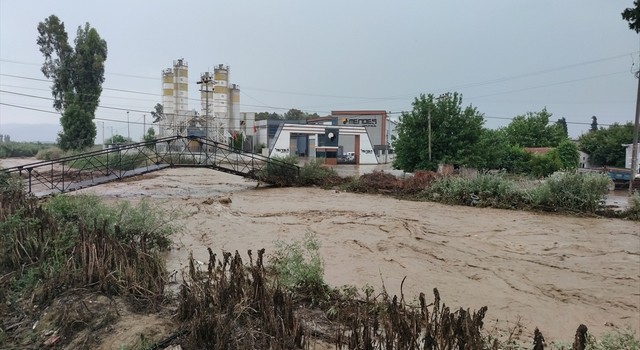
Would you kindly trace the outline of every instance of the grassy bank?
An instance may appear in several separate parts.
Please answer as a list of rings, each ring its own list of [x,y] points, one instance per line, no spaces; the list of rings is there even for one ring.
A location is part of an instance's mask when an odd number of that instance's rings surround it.
[[[104,323],[94,324],[97,314],[74,305],[82,305],[78,295],[96,293],[110,297],[123,297],[132,308],[153,310],[166,300],[164,292],[167,281],[167,273],[161,252],[169,248],[171,234],[177,229],[169,223],[170,218],[149,203],[143,202],[136,206],[124,203],[110,207],[94,196],[56,196],[43,203],[24,193],[18,180],[9,177],[0,188],[0,314],[4,325],[13,324],[11,331],[0,332],[7,344],[18,344],[42,341],[36,321],[45,316],[45,311],[61,298],[67,298],[63,305],[66,311],[57,314],[44,326],[56,330],[57,339],[71,338],[80,331],[86,331],[87,342],[95,327],[105,327]]]

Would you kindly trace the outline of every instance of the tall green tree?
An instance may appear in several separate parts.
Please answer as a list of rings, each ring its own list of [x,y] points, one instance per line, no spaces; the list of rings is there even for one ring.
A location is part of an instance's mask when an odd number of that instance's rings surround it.
[[[590,132],[593,132],[598,131],[598,125],[597,118],[596,116],[592,116],[592,120],[590,128]]]
[[[260,113],[256,113],[255,118],[256,121],[263,120],[274,120],[283,119],[282,116],[274,112],[258,112]]]
[[[155,130],[153,127],[149,127],[147,131],[143,136],[143,141],[146,142],[151,142],[155,140],[156,139],[156,135]]]
[[[562,131],[564,138],[568,138],[569,136],[568,132],[568,128],[566,120],[564,117],[562,117],[557,120],[556,124],[559,125]]]
[[[604,166],[625,167],[625,149],[621,144],[628,144],[632,143],[633,137],[633,124],[629,122],[621,125],[617,123],[601,129],[583,134],[579,137],[579,148],[590,155],[590,163],[596,166]]]
[[[285,112],[283,116],[283,119],[288,120],[306,120],[308,115],[304,112],[298,109],[294,109],[292,108]]]
[[[578,147],[575,142],[565,139],[557,146],[554,152],[556,152],[562,164],[562,169],[574,169],[578,167],[580,158],[579,153]]]
[[[398,137],[393,144],[396,154],[394,161],[394,167],[410,172],[418,169],[435,170],[440,162],[468,166],[477,166],[480,162],[476,147],[482,135],[484,120],[483,114],[479,112],[473,106],[462,107],[462,96],[456,92],[437,99],[432,94],[426,95],[422,94],[414,100],[412,112],[403,112],[398,123]],[[429,138],[428,126],[429,114],[431,118],[432,130],[431,134],[432,156],[430,161],[428,152]]]
[[[545,109],[539,112],[529,112],[524,115],[516,116],[505,129],[505,131],[511,144],[523,147],[556,147],[565,137],[561,126],[555,123],[549,124],[552,114]]]
[[[636,33],[640,33],[640,24],[638,21],[640,18],[640,1],[636,0],[633,3],[634,7],[627,8],[621,13],[623,20],[628,21],[629,27],[632,30],[636,31]]]
[[[96,134],[96,130],[93,120],[98,106],[104,80],[104,65],[107,55],[107,46],[106,41],[102,39],[96,30],[86,23],[84,27],[79,26],[74,40],[75,48],[69,44],[68,37],[64,24],[57,16],[51,15],[38,25],[37,29],[39,34],[37,42],[45,59],[41,69],[45,76],[53,81],[52,90],[54,108],[62,114],[61,119],[62,130],[58,136],[58,143],[63,150],[76,149],[84,149],[93,145]]]
[[[164,115],[163,105],[159,103],[158,103],[154,106],[154,110],[150,112],[153,119],[152,123],[158,123],[165,119],[165,113]]]
[[[510,155],[511,147],[508,141],[507,136],[503,129],[483,129],[480,136],[481,136],[476,146],[478,162],[477,167],[483,169],[499,169],[506,168],[505,164],[506,158]]]

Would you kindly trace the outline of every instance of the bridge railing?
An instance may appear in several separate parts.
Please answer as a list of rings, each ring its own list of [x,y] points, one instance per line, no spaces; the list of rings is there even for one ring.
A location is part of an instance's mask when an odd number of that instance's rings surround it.
[[[150,141],[116,146],[101,150],[83,153],[47,161],[42,161],[2,170],[10,174],[17,174],[24,178],[25,190],[40,196],[48,195],[53,193],[70,191],[170,167],[206,167],[266,182],[282,185],[291,184],[299,175],[299,167],[277,159],[272,159],[258,154],[248,153],[204,138],[194,137],[173,136]]]

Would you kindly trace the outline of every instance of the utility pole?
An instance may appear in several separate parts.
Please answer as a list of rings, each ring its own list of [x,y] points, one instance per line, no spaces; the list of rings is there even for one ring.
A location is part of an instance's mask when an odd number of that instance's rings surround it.
[[[142,136],[143,134],[143,139],[144,141],[144,137],[146,134],[146,114],[143,114],[143,131]]]
[[[428,111],[428,149],[429,161],[433,160],[432,159],[432,138],[431,117],[431,112],[432,108],[430,104]],[[449,93],[445,93],[438,96],[440,97],[435,98],[435,99],[438,103],[441,99],[449,97]]]
[[[130,136],[130,132],[129,115],[129,111],[127,111],[127,130],[128,134],[127,135],[129,136],[127,136],[129,140],[131,140]]]
[[[199,84],[204,85],[205,89],[204,91],[205,93],[205,138],[208,142],[209,138],[209,134],[208,126],[209,116],[209,85],[211,82],[211,77],[209,72],[205,72],[205,73],[201,75],[201,80],[196,83]],[[208,163],[208,151],[209,145],[205,143],[205,163],[209,164]],[[202,88],[200,91],[203,92]]]
[[[205,95],[205,138],[209,140],[208,124],[209,116],[209,85],[211,82],[211,77],[208,72],[205,73],[201,75],[201,80],[197,82],[197,84],[201,84],[205,86],[205,91],[204,89]],[[201,92],[204,90],[200,90]]]
[[[640,70],[635,73],[638,82],[638,86],[636,106],[636,111],[634,127],[633,132],[633,139],[631,159],[631,177],[629,185],[629,195],[633,194],[633,185],[635,178],[638,173],[638,161],[637,157],[638,153],[638,140],[640,117]]]
[[[428,114],[428,151],[429,161],[433,160],[432,159],[432,148],[431,150],[432,145],[431,138],[432,134],[431,127],[431,107],[429,107]]]

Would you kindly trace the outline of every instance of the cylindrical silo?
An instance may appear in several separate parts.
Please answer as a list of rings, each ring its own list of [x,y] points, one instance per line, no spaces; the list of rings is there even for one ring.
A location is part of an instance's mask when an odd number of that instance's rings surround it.
[[[228,125],[229,118],[228,111],[228,100],[229,98],[228,93],[229,67],[222,64],[219,64],[214,70],[213,114],[216,132],[217,134],[215,138],[219,142],[226,142],[227,138],[224,134],[225,129],[228,133],[229,128]]]
[[[160,133],[160,137],[164,137],[176,134],[170,131],[171,125],[174,121],[175,117],[175,108],[174,85],[174,76],[172,68],[169,68],[162,71],[162,100],[163,112],[165,116],[165,119],[161,121],[159,127]]]
[[[174,86],[176,102],[176,114],[181,121],[186,118],[188,110],[188,66],[184,59],[179,59],[174,62]]]
[[[230,84],[229,94],[230,116],[229,127],[235,131],[243,131],[239,121],[241,121],[240,114],[240,87],[236,84]]]

